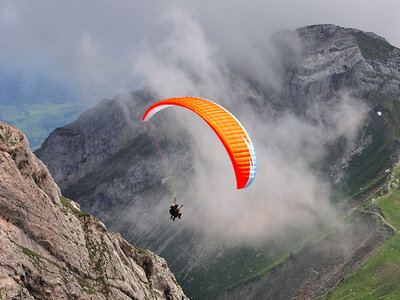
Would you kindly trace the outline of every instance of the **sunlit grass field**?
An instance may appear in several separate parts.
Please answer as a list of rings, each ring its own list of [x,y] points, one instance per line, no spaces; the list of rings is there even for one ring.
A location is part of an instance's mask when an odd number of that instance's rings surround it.
[[[339,283],[324,299],[400,299],[400,235],[396,232],[370,260],[352,274]],[[400,189],[389,187],[389,193],[376,200],[377,205],[381,210],[384,218],[397,229],[400,229]],[[397,179],[399,179],[399,167],[394,169],[395,175],[390,183],[398,184]]]

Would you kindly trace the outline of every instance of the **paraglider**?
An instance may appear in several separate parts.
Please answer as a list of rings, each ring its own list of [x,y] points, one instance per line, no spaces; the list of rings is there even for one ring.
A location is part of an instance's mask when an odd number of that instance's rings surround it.
[[[255,177],[257,165],[256,155],[254,146],[247,132],[243,126],[235,116],[221,106],[211,101],[205,99],[192,97],[182,97],[178,98],[172,98],[161,101],[154,104],[146,111],[143,117],[143,122],[147,121],[155,114],[161,110],[171,106],[178,106],[186,108],[194,112],[202,118],[214,131],[224,146],[231,160],[236,179],[237,189],[243,189],[248,187],[253,181]],[[182,219],[180,210],[183,204],[179,207],[176,203],[175,193],[174,196],[174,202],[170,207],[170,217],[174,222],[176,218]],[[162,155],[157,142],[157,145],[160,155]],[[168,171],[166,167],[167,178],[169,178]]]
[[[257,165],[256,155],[254,146],[246,130],[236,117],[221,106],[209,100],[192,97],[181,97],[163,100],[152,105],[146,112],[143,117],[143,121],[147,121],[155,114],[161,110],[171,106],[179,106],[191,110],[201,117],[214,131],[224,146],[231,160],[234,169],[237,185],[237,189],[247,188],[253,181],[255,177]]]

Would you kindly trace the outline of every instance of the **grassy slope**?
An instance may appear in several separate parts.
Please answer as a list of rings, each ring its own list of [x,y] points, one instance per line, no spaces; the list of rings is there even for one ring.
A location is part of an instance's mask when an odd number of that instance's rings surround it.
[[[372,189],[383,182],[380,181],[384,177],[381,173],[383,169],[391,165],[391,155],[392,149],[390,149],[393,142],[391,138],[384,135],[385,129],[383,120],[375,120],[368,126],[367,133],[373,136],[373,141],[360,155],[356,156],[352,159],[346,172],[345,180],[340,183],[340,186],[336,187],[339,192],[337,193],[338,197],[335,202],[346,201],[353,199],[359,198],[361,194],[365,194],[366,189]]]
[[[355,272],[346,278],[340,283],[326,297],[326,299],[399,299],[400,295],[400,235],[396,234],[386,242],[377,254]],[[389,193],[377,199],[376,203],[381,210],[384,218],[398,230],[400,229],[400,189],[389,188]],[[397,183],[396,179],[400,180],[400,166],[394,169],[395,175],[391,182]],[[368,206],[373,206],[374,202],[369,200]]]
[[[192,273],[191,278],[195,279],[188,283],[180,282],[188,295],[195,299],[209,299],[224,292],[224,291],[247,281],[264,276],[271,271],[274,266],[288,259],[292,253],[299,251],[306,242],[311,245],[317,243],[321,238],[321,233],[317,233],[307,237],[299,237],[297,244],[287,245],[286,249],[275,253],[275,255],[258,260],[249,260],[248,257],[255,257],[252,251],[243,249],[240,251],[229,253],[222,259],[210,267],[208,271],[201,271]],[[368,126],[367,132],[374,137],[373,141],[361,155],[354,158],[349,165],[345,187],[338,193],[339,197],[337,202],[347,202],[356,199],[361,199],[383,184],[387,178],[386,174],[382,173],[382,169],[391,164],[391,153],[394,151],[393,146],[393,140],[389,133],[388,135],[381,134],[387,130],[387,120],[381,119],[377,119]],[[195,282],[196,286],[192,286],[191,282]],[[323,237],[329,234],[325,232],[322,236]],[[262,253],[265,250],[257,250]],[[231,274],[228,278],[226,274]],[[201,288],[199,293],[199,285]]]
[[[387,242],[385,244],[378,253],[363,266],[353,274],[343,280],[325,299],[399,299],[400,291],[400,238],[397,234]]]
[[[331,232],[323,227],[312,235],[308,234],[296,237],[298,242],[293,245],[293,239],[288,239],[292,241],[285,244],[270,244],[261,249],[243,248],[230,251],[214,264],[210,266],[207,272],[194,272],[190,274],[200,286],[193,287],[193,292],[188,285],[189,290],[185,290],[188,294],[195,293],[191,299],[210,299],[241,283],[259,279],[266,275],[277,266],[287,260],[291,259],[298,253],[318,242],[325,238]]]
[[[360,198],[361,194],[365,194],[367,188],[370,190],[379,186],[384,178],[382,174],[383,170],[393,165],[393,155],[399,147],[400,131],[400,106],[397,101],[393,97],[383,94],[378,87],[378,90],[369,93],[366,100],[373,105],[377,105],[377,108],[383,112],[383,116],[379,117],[373,114],[366,129],[366,134],[374,137],[372,142],[360,155],[353,157],[347,170],[345,179],[336,189],[342,193],[338,193],[339,197],[336,201],[340,201]]]
[[[187,285],[185,291],[190,295],[194,295],[191,299],[209,299],[238,284],[238,282],[244,282],[255,278],[264,274],[273,268],[277,264],[290,256],[290,251],[283,250],[282,244],[279,250],[277,245],[268,245],[270,246],[259,250],[249,248],[245,248],[228,250],[224,256],[214,264],[210,265],[207,271],[198,271],[190,274],[191,280],[195,281],[197,286]],[[272,256],[270,251],[275,253]]]
[[[397,48],[384,41],[377,38],[373,38],[373,37],[363,32],[359,32],[355,34],[355,35],[362,54],[366,59],[372,59],[376,60],[387,61],[390,56],[390,51]]]
[[[353,273],[347,277],[323,298],[325,299],[399,299],[400,295],[400,236],[396,234],[382,246],[379,252]],[[390,123],[394,125],[390,131],[394,140],[399,140],[400,136],[400,106],[396,100],[389,96],[384,94],[377,90],[368,96],[369,100],[375,102],[382,111],[387,114],[389,120],[385,120],[383,124],[376,123],[375,128],[371,128],[377,133],[381,131],[382,146],[384,143],[383,138],[386,132],[386,139],[390,139],[387,134],[387,124]],[[382,196],[382,190],[377,193],[374,197],[381,196],[375,203],[370,199],[365,202],[367,207],[377,205],[380,209],[384,218],[398,230],[400,229],[400,190],[391,188],[388,185],[389,193]],[[367,159],[367,167],[364,172],[370,173],[368,169],[375,170],[396,150],[385,148],[381,154],[364,152],[363,154]],[[368,45],[365,44],[366,40],[363,40],[361,49],[365,58],[387,60],[387,54],[392,48],[388,47],[385,43],[380,43],[384,50],[379,54]],[[357,197],[357,186],[360,186],[366,177],[362,178],[355,176],[352,182],[352,191],[355,192],[350,198]],[[370,182],[377,183],[371,186],[380,185],[386,176],[382,175],[377,178],[371,179]],[[356,171],[356,166],[362,164],[365,168],[365,160],[361,158],[353,162]],[[393,170],[396,175],[391,182],[397,183],[395,179],[400,179],[399,172],[400,168],[398,167]],[[393,147],[398,147],[396,142]]]
[[[395,183],[399,185],[398,180],[400,181],[400,167],[396,167],[393,171],[394,175],[388,185],[382,189],[390,192],[383,195],[381,190],[375,195],[376,201],[370,199],[366,201],[364,206],[370,210],[376,205],[381,210],[381,216],[394,228],[394,234],[382,247],[379,252],[353,273],[347,277],[323,298],[326,299],[400,299],[400,236],[398,232],[400,228],[400,190],[390,187],[391,182]],[[392,133],[392,137],[398,141],[400,137],[400,106],[397,100],[389,96],[384,94],[379,89],[370,94],[368,98],[379,105],[377,107],[387,114],[389,123],[393,124]],[[365,59],[377,59],[383,61],[387,60],[390,51],[393,47],[383,42],[375,43],[375,45],[371,45],[371,40],[363,36],[356,36]],[[390,152],[396,152],[392,148]],[[395,143],[395,148],[399,147]],[[383,131],[387,134],[387,130]]]
[[[71,102],[68,102],[60,104],[48,102],[43,103],[29,104],[23,104],[21,109],[15,105],[11,106],[7,105],[0,105],[0,120],[13,125],[22,130],[27,136],[30,142],[31,149],[35,150],[39,147],[41,143],[50,133],[56,127],[64,125],[75,119],[78,114],[78,109],[77,105]]]

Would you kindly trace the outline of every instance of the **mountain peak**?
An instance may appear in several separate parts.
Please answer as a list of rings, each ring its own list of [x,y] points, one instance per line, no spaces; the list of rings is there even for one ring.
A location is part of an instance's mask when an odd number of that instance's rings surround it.
[[[296,31],[300,34],[313,34],[315,37],[318,33],[322,35],[331,35],[335,33],[340,33],[357,34],[362,33],[374,39],[377,39],[387,43],[389,42],[384,38],[372,32],[366,32],[358,29],[342,27],[337,25],[331,24],[314,24],[316,25],[311,25],[302,27],[297,29]]]

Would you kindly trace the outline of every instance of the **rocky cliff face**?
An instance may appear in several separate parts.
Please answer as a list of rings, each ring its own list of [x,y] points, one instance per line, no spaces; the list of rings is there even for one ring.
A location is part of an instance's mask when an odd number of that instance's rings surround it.
[[[104,100],[98,104],[95,108],[84,112],[75,122],[53,131],[36,153],[37,157],[41,157],[48,163],[56,157],[61,158],[54,161],[51,168],[51,172],[55,180],[63,191],[68,187],[94,170],[100,165],[104,165],[106,161],[127,145],[133,142],[137,145],[142,144],[141,139],[146,138],[147,145],[150,142],[147,136],[143,137],[144,128],[136,125],[136,123],[141,120],[141,113],[145,104],[151,96],[149,91],[144,90],[136,92],[133,97],[127,94],[118,96],[115,100]],[[139,140],[132,140],[132,136],[137,139]]]
[[[0,121],[0,299],[180,299],[187,299],[169,269],[165,260],[146,250],[132,246],[118,234],[108,231],[102,223],[89,214],[81,212],[78,204],[61,196],[60,191],[44,164],[31,152],[25,135],[15,128]]]
[[[392,46],[384,39],[372,33],[368,33],[353,29],[344,28],[333,25],[317,25],[298,29],[294,33],[301,41],[302,49],[297,60],[290,68],[286,78],[288,89],[286,94],[298,111],[306,112],[308,106],[318,97],[320,101],[329,101],[339,91],[347,90],[357,97],[364,98],[372,91],[380,89],[392,97],[399,98],[400,94],[399,86],[400,82],[400,50]]]
[[[326,108],[327,115],[322,115],[323,122],[329,123],[330,108],[345,94],[362,100],[369,107],[370,113],[363,129],[354,141],[346,141],[344,148],[340,153],[337,143],[333,148],[336,157],[333,162],[329,156],[325,158],[331,162],[324,171],[333,181],[342,185],[347,178],[361,176],[363,180],[372,178],[375,174],[370,170],[368,174],[352,168],[352,164],[360,164],[360,160],[354,159],[358,156],[365,158],[365,153],[375,152],[373,160],[380,161],[380,166],[376,166],[375,173],[383,170],[390,162],[381,158],[394,150],[399,130],[397,107],[400,97],[400,49],[392,46],[383,38],[371,33],[349,28],[345,28],[333,25],[315,25],[301,28],[294,31],[287,31],[276,34],[273,38],[276,51],[283,53],[280,63],[283,70],[282,83],[282,88],[278,90],[268,89],[262,90],[266,100],[264,104],[273,103],[281,112],[288,109],[309,120],[318,120],[321,116],[315,116],[315,105]],[[383,115],[377,116],[378,110]]]
[[[212,253],[219,253],[215,246],[200,242],[195,236],[184,231],[183,227],[167,226],[161,216],[152,222],[151,226],[140,226],[147,221],[143,207],[155,207],[161,194],[166,194],[167,188],[161,184],[162,165],[151,138],[143,129],[141,117],[152,96],[148,91],[138,91],[131,94],[118,96],[111,101],[104,101],[72,123],[53,132],[36,153],[44,161],[65,194],[76,200],[86,209],[99,217],[114,230],[121,232],[128,239],[150,247],[168,259],[172,268],[180,274],[179,279],[186,284],[196,285],[190,273],[196,267],[208,271],[202,262],[209,261]],[[371,33],[330,25],[316,25],[279,33],[273,38],[274,46],[281,55],[279,63],[282,71],[280,89],[271,88],[251,77],[248,83],[262,100],[248,99],[263,118],[263,112],[267,109],[275,108],[277,114],[288,110],[306,119],[313,120],[313,106],[319,104],[327,107],[327,115],[322,117],[324,122],[329,122],[329,106],[334,104],[346,93],[362,100],[370,109],[369,119],[354,141],[337,141],[329,147],[336,150],[325,159],[330,163],[322,169],[332,181],[341,184],[351,177],[353,182],[347,183],[350,189],[359,190],[359,184],[373,178],[391,163],[390,155],[396,150],[396,139],[400,137],[399,123],[400,115],[399,103],[400,93],[400,52],[383,39]],[[190,151],[181,151],[178,156],[190,166]],[[360,239],[370,237],[372,242],[377,236],[360,235]],[[130,214],[135,216],[135,223],[125,217]],[[292,286],[292,295],[296,295],[296,286]],[[347,254],[351,255],[358,245]],[[381,112],[382,116],[376,115],[377,110]],[[324,264],[322,260],[315,264]],[[303,283],[299,280],[298,287]]]

